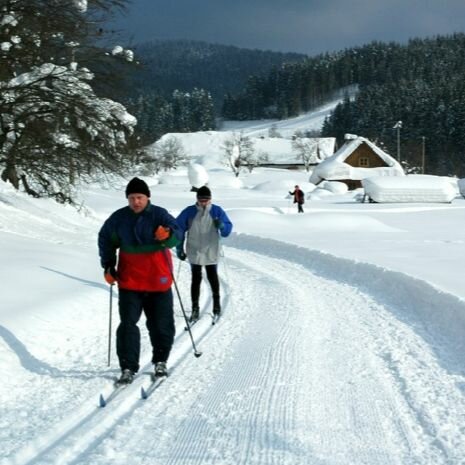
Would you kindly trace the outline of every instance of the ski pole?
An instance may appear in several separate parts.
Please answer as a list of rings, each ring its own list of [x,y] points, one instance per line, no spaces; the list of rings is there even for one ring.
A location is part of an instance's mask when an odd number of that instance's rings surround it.
[[[233,296],[232,291],[231,293],[229,274],[229,267],[227,263],[227,260],[223,245],[220,241],[221,251],[220,255],[222,259],[221,261],[223,265],[224,271],[226,278],[226,284],[228,292],[228,297],[231,302],[234,308]]]
[[[179,280],[179,279],[181,268],[182,261],[180,259],[179,261],[177,273],[176,279]]]
[[[191,341],[194,352],[194,357],[199,358],[202,354],[202,352],[198,351],[195,345],[195,344],[190,326],[184,307],[182,301],[175,277],[174,276],[173,271],[170,265],[168,257],[164,254],[162,255],[164,255],[168,265],[178,298],[183,315],[186,325]]]
[[[109,302],[109,325],[108,346],[108,367],[110,367],[111,357],[111,345],[112,325],[112,311],[113,291],[113,284],[110,285]]]
[[[227,283],[229,286],[229,276],[228,267],[226,261],[226,256],[224,250],[224,248],[220,240],[220,255],[223,260],[222,260],[224,267],[226,278]]]

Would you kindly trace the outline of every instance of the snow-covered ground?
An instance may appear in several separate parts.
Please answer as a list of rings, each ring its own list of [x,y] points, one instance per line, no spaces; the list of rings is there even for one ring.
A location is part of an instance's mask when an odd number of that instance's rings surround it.
[[[298,214],[287,193],[297,183],[309,192],[308,173],[263,169],[235,178],[223,166],[210,164],[208,172],[215,202],[225,207],[234,224],[235,233],[223,242],[224,256],[220,264],[224,316],[216,326],[210,324],[211,299],[207,288],[202,291],[202,318],[192,331],[201,358],[195,358],[177,299],[175,304],[177,334],[169,364],[172,374],[145,400],[140,399],[140,387],[149,387],[150,345],[145,331],[142,341],[142,368],[134,383],[117,394],[104,409],[99,406],[99,396],[110,397],[113,380],[119,373],[113,346],[108,368],[109,290],[103,280],[97,254],[96,235],[105,217],[124,204],[124,179],[105,189],[92,185],[83,191],[84,207],[80,212],[47,200],[29,199],[0,181],[0,238],[2,301],[0,308],[0,465],[52,464],[133,465],[309,465],[456,465],[465,463],[465,293],[462,276],[465,259],[465,199],[457,197],[449,204],[372,204],[355,202],[355,193],[336,195],[318,188],[304,206],[305,214]],[[153,202],[169,209],[175,215],[194,200],[185,168],[175,172],[145,179],[151,187]],[[184,306],[189,310],[189,265],[175,260],[175,274]],[[117,295],[113,299],[113,332],[117,323]]]
[[[231,121],[225,120],[221,126],[221,130],[226,131],[242,131],[245,135],[254,137],[267,136],[271,127],[275,129],[283,137],[291,137],[297,131],[320,131],[325,119],[343,99],[343,93],[342,96],[322,105],[313,111],[302,115],[284,120]],[[347,91],[351,98],[356,94],[357,88],[348,88]]]

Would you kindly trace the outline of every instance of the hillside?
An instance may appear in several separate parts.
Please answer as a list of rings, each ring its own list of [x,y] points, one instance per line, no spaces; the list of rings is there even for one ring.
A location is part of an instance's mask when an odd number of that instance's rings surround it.
[[[218,109],[221,107],[224,95],[228,93],[235,93],[241,89],[250,75],[267,73],[274,67],[278,67],[285,63],[299,62],[305,59],[305,55],[298,54],[246,49],[197,41],[180,40],[166,41],[159,40],[140,44],[135,47],[136,54],[142,65],[142,69],[133,79],[135,93],[159,93],[165,97],[170,96],[173,90],[190,91],[194,88],[203,88],[210,92]]]

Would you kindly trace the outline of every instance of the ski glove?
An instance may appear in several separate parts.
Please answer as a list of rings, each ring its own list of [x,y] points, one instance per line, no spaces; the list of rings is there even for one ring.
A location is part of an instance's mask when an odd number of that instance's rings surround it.
[[[104,270],[104,278],[107,283],[111,285],[115,284],[117,281],[117,274],[116,270],[114,266],[106,266]]]
[[[184,261],[186,260],[187,256],[183,250],[179,248],[176,249],[176,254],[179,260]]]
[[[217,218],[213,220],[214,225],[216,229],[220,230],[224,227],[224,223],[218,218]]]
[[[155,231],[154,234],[155,239],[160,242],[165,240],[169,238],[170,236],[170,229],[166,227],[164,227],[160,225]]]

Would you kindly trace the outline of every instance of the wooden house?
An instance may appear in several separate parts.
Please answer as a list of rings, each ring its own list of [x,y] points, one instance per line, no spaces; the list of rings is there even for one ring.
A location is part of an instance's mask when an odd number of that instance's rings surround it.
[[[403,176],[404,172],[400,164],[392,157],[367,139],[360,137],[347,135],[345,144],[333,155],[329,157],[316,166],[310,178],[310,182],[317,184],[324,180],[333,181],[338,181],[346,183],[351,190],[362,186],[361,181],[365,178],[376,176]]]

